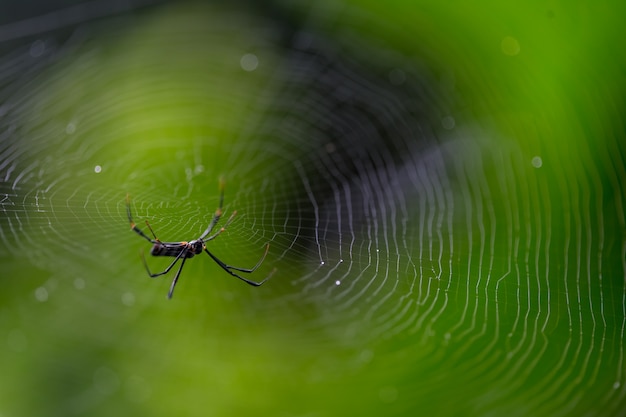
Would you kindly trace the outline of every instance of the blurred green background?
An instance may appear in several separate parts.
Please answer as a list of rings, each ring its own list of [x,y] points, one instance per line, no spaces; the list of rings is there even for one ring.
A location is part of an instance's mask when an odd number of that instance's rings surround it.
[[[0,277],[0,416],[214,415],[353,416],[621,415],[626,409],[626,367],[624,363],[626,272],[624,70],[622,3],[405,1],[342,1],[309,2],[45,2],[3,2],[0,8]],[[256,289],[230,277],[202,254],[186,263],[172,301],[165,299],[173,274],[150,280],[138,255],[150,245],[129,230],[124,196],[129,193],[136,223],[148,220],[161,240],[190,240],[200,236],[218,205],[220,176],[225,180],[225,217],[238,210],[231,226],[208,246],[223,261],[244,268],[255,264],[269,241],[271,251],[260,268],[248,277],[258,281],[277,268],[269,283]],[[147,259],[153,272],[167,267],[167,259]]]

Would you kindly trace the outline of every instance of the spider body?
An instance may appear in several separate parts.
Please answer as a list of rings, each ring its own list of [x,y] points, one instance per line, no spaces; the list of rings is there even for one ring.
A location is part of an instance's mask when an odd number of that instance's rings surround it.
[[[151,256],[162,256],[177,257],[181,251],[185,251],[185,258],[191,258],[194,256],[202,253],[204,249],[204,242],[199,240],[195,240],[188,242],[176,242],[170,243],[158,242],[154,244],[150,251]]]
[[[130,203],[130,198],[128,193],[126,199],[127,215],[129,220],[131,229],[140,236],[148,241],[153,245],[150,251],[151,256],[156,256],[171,257],[175,258],[172,262],[164,271],[157,273],[152,273],[149,268],[142,253],[142,259],[145,267],[150,277],[154,278],[166,274],[180,261],[181,263],[172,282],[168,295],[168,299],[172,297],[174,289],[184,266],[186,260],[202,253],[206,252],[218,265],[221,268],[229,274],[253,286],[260,286],[273,275],[274,270],[264,279],[260,282],[256,282],[240,276],[237,272],[244,273],[252,273],[259,267],[264,260],[269,250],[269,242],[265,248],[265,252],[255,266],[251,268],[242,268],[229,265],[223,262],[207,249],[206,243],[214,239],[222,233],[231,222],[237,213],[234,211],[226,223],[216,232],[212,234],[211,233],[219,221],[223,213],[222,209],[224,196],[223,189],[223,183],[221,183],[220,206],[216,211],[207,229],[203,232],[201,236],[194,240],[177,242],[161,242],[157,237],[147,220],[146,225],[150,231],[154,238],[151,238],[136,226],[132,218]]]

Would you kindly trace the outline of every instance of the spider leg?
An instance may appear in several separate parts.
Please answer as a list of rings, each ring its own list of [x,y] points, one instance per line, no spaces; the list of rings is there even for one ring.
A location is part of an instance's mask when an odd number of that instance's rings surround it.
[[[268,243],[265,253],[259,262],[252,269],[247,269],[230,266],[226,264],[214,255],[205,247],[204,249],[207,254],[225,271],[231,275],[245,282],[250,285],[255,286],[260,286],[272,276],[275,271],[275,269],[264,279],[262,281],[258,282],[247,279],[232,271],[234,270],[247,273],[251,273],[258,268],[265,257],[269,248],[269,244]]]
[[[150,271],[144,255],[143,250],[141,253],[141,257],[147,272],[151,278],[154,278],[168,273],[173,267],[180,259],[182,256],[183,260],[183,265],[186,258],[186,254],[188,250],[187,248],[183,248],[173,261],[164,271],[157,273],[153,273]],[[180,270],[177,272],[180,273]]]
[[[173,295],[174,289],[176,285],[183,268],[186,260],[188,258],[184,257],[178,270],[171,284],[170,289],[168,293],[168,299],[171,299]]]
[[[237,211],[234,211],[228,220],[224,225],[223,227],[222,227],[215,233],[214,234],[202,239],[204,242],[212,240],[215,238],[220,234],[225,231],[228,225],[230,224],[237,213]]]
[[[267,243],[266,246],[264,253],[255,266],[251,268],[241,268],[227,265],[229,269],[231,269],[246,273],[251,273],[255,271],[263,262],[268,253],[269,249],[269,243]]]
[[[132,230],[145,239],[152,243],[155,243],[159,241],[157,237],[155,236],[156,241],[147,236],[142,230],[137,227],[132,218],[130,203],[130,198],[128,193],[126,197],[126,202],[127,214],[130,224]],[[148,223],[148,225],[154,236],[154,233]]]
[[[202,234],[197,240],[204,240],[205,237],[210,234],[213,229],[219,221],[223,213],[224,189],[224,179],[220,177],[220,200],[218,209],[216,210],[213,218],[206,230]],[[211,236],[208,240],[210,240],[214,238],[222,232],[221,228],[218,232]],[[235,213],[233,214],[223,229],[229,224],[232,219]]]
[[[220,219],[222,214],[222,210],[220,206],[216,211],[212,220],[207,228],[198,239],[199,240],[204,240],[205,237],[211,233],[211,232]],[[218,231],[215,235],[219,234],[222,231]]]
[[[223,176],[221,176],[219,181],[220,195],[220,202],[219,207],[221,210],[223,206],[224,196],[225,181]]]
[[[159,238],[158,238],[153,230],[150,225],[147,219],[146,222],[145,220],[146,225],[154,237],[154,239],[158,242],[160,242]]]

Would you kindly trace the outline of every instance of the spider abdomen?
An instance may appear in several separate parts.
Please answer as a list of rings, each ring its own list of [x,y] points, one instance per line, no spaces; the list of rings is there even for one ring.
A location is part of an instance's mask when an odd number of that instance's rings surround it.
[[[194,253],[193,248],[188,242],[165,243],[161,242],[157,242],[152,246],[150,253],[153,256],[175,257],[179,257],[179,256],[183,250],[186,250],[184,257],[189,258],[193,257],[197,253]]]

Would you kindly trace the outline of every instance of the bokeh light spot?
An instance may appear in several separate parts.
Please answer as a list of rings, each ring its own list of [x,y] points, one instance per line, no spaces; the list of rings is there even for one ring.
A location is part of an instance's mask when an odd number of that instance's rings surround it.
[[[450,130],[454,128],[455,126],[455,119],[451,116],[447,116],[443,118],[441,122],[443,127],[448,130]]]
[[[403,84],[406,80],[406,77],[405,72],[399,69],[395,68],[396,69],[392,69],[389,73],[389,78],[390,82],[394,85],[399,85]]]
[[[133,293],[129,292],[125,292],[121,297],[123,305],[130,306],[134,305],[135,301],[135,297]]]
[[[49,295],[47,289],[44,287],[38,287],[35,291],[35,297],[37,301],[44,302],[48,300]]]
[[[41,40],[38,39],[31,44],[30,51],[29,51],[31,56],[37,58],[35,57],[39,57],[44,53],[45,49],[45,43]]]
[[[244,55],[243,55],[240,61],[241,68],[246,71],[250,72],[256,70],[259,64],[259,62],[258,57],[254,54],[249,53]]]
[[[127,398],[131,401],[135,403],[141,403],[146,401],[151,395],[152,391],[150,387],[144,378],[134,375],[129,377],[125,385],[125,394]]]
[[[520,45],[517,39],[510,36],[507,36],[502,39],[501,44],[501,48],[503,53],[509,56],[514,56],[520,54]]]
[[[396,388],[392,386],[385,386],[387,387],[382,387],[379,391],[379,397],[382,402],[387,403],[391,403],[396,401],[398,397],[398,393]]]
[[[7,344],[10,349],[16,352],[22,352],[26,350],[28,346],[28,341],[24,333],[19,329],[15,329],[10,331],[7,338]]]
[[[105,395],[109,395],[115,392],[119,388],[120,382],[118,375],[114,371],[109,368],[105,367],[99,367],[94,373],[93,380],[94,388],[100,393]]]
[[[85,288],[85,283],[84,279],[80,278],[76,278],[73,283],[75,288],[79,290],[81,290]]]

